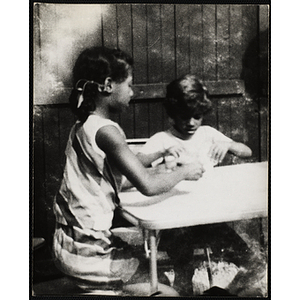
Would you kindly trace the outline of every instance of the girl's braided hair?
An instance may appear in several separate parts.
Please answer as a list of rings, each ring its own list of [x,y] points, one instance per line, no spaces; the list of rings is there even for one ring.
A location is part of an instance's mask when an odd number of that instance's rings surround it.
[[[80,121],[84,122],[91,112],[95,110],[95,98],[100,91],[105,95],[101,88],[104,84],[105,79],[109,77],[115,82],[120,83],[126,80],[132,68],[133,62],[131,57],[120,49],[112,49],[104,47],[93,47],[85,50],[79,55],[73,69],[73,89],[69,98],[71,108]]]

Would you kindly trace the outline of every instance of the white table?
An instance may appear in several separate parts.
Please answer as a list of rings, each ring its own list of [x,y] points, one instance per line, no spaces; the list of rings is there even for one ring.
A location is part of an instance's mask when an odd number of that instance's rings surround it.
[[[182,181],[170,191],[160,195],[149,197],[143,195],[135,189],[120,193],[119,195],[123,209],[122,213],[125,218],[135,225],[143,228],[149,231],[150,241],[150,277],[151,292],[157,291],[158,282],[157,278],[156,247],[156,231],[158,230],[213,223],[233,221],[267,216],[268,194],[268,166],[267,162],[261,162],[227,166],[215,168],[197,181]]]

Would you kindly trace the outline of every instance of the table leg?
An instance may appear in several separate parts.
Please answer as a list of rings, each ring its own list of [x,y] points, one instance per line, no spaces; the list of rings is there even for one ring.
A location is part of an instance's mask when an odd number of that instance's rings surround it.
[[[156,234],[155,230],[149,230],[150,244],[150,282],[151,294],[152,294],[158,291],[158,284],[157,265],[157,251],[156,238]]]

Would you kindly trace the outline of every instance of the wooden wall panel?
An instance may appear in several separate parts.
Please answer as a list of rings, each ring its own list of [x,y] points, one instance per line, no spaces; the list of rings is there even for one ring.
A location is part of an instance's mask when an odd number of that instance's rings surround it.
[[[175,44],[175,21],[174,14],[175,6],[168,4],[163,4],[161,7],[161,13],[162,35],[161,33],[162,39],[162,82],[169,82],[176,77],[175,68],[175,55],[176,51]]]
[[[58,190],[60,182],[62,169],[60,163],[60,147],[59,124],[58,107],[52,107],[47,110],[43,117],[44,142],[45,152],[45,162],[44,160],[45,168],[45,192],[46,197],[44,200],[46,204],[47,218],[47,223],[48,237],[54,229],[54,217],[52,209],[53,205],[54,196]]]
[[[106,47],[112,48],[116,48],[118,45],[118,41],[117,14],[117,5],[115,4],[111,4],[106,6],[106,11],[102,18],[103,18],[102,25],[103,23],[103,28],[102,32],[99,32],[99,34],[103,34],[103,45]]]
[[[252,101],[249,101],[249,99],[246,99],[244,107],[245,113],[246,124],[248,139],[247,145],[252,149],[252,156],[253,160],[261,161],[260,154],[260,136],[261,134],[259,126],[259,119],[260,115],[258,107],[256,102]]]
[[[231,132],[231,137],[233,140],[247,144],[249,139],[248,134],[246,129],[245,108],[247,104],[245,98],[241,97],[233,97],[230,99],[231,107],[231,121],[232,125]]]
[[[269,117],[268,108],[266,107],[262,107],[260,111],[259,117],[260,127],[259,125],[260,131],[260,146],[259,144],[260,155],[259,159],[263,161],[268,160],[269,158],[269,134],[270,130],[269,125]]]
[[[164,130],[164,113],[163,115],[164,108],[161,101],[156,102],[156,101],[149,104],[149,121],[148,119],[149,125],[149,129],[148,133],[149,137],[158,132]]]
[[[242,46],[243,60],[243,67],[241,77],[245,82],[247,92],[251,97],[255,97],[258,91],[259,85],[259,53],[258,20],[258,5],[250,5],[248,6],[243,6],[242,10],[243,20],[242,24],[243,34]]]
[[[216,5],[216,38],[217,42],[216,46],[217,56],[217,79],[228,79],[230,71],[229,56],[230,58],[229,45],[229,16],[230,18],[229,11],[229,5]]]
[[[242,5],[230,5],[230,16],[229,31],[230,35],[229,48],[230,53],[229,62],[229,69],[230,71],[228,75],[228,79],[240,78],[242,70],[242,58],[243,54],[242,49],[243,45],[242,16]]]
[[[217,110],[218,130],[227,136],[231,138],[231,103],[230,98],[228,99],[227,97],[223,99],[218,99],[217,106]]]
[[[147,18],[146,5],[136,4],[132,6],[132,13],[133,47],[134,71],[134,83],[147,83],[147,70],[148,66],[147,55],[147,29],[146,22]]]
[[[203,76],[203,63],[204,65],[203,56],[203,20],[202,22],[203,16],[203,5],[189,5],[190,30],[190,73],[198,75],[202,80]]]
[[[216,17],[215,19],[216,13],[216,5],[203,5],[203,59],[204,63],[203,76],[203,80],[217,80],[216,65]]]
[[[135,130],[136,126],[135,119],[135,104],[133,103],[128,107],[124,113],[120,114],[115,116],[115,121],[117,121],[123,129],[126,134],[128,138],[134,138],[135,136]],[[117,118],[117,117],[119,118],[119,123]]]
[[[190,45],[189,20],[190,22],[189,13],[189,5],[177,5],[175,12],[175,21],[176,27],[175,31],[176,35],[175,37],[176,41],[175,50],[176,48],[176,77],[180,77],[186,74],[190,73]]]
[[[162,82],[162,50],[161,27],[161,5],[154,4],[147,6],[147,42],[148,64],[148,83],[153,83]]]
[[[136,102],[135,105],[134,110],[135,108],[134,116],[135,126],[134,137],[139,138],[147,138],[149,133],[149,103],[143,102]]]
[[[118,27],[117,25],[118,31],[118,47],[123,50],[125,51],[132,56],[132,28],[131,24],[132,22],[131,9],[131,5],[127,4],[118,4],[117,7],[117,21]]]
[[[44,144],[43,121],[43,108],[35,107],[34,110],[34,115],[33,122],[34,120],[33,133],[33,192],[33,196],[35,200],[32,205],[33,209],[33,222],[34,228],[33,232],[34,236],[47,236],[47,224],[44,224],[44,226],[39,226],[39,224],[43,224],[46,217],[47,207],[45,204],[46,193],[45,184],[45,157]]]

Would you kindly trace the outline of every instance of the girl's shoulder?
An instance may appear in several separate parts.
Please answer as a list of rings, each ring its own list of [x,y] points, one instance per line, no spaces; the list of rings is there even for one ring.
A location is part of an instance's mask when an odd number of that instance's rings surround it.
[[[115,122],[110,119],[104,118],[100,116],[93,114],[91,114],[87,119],[85,123],[84,122],[85,126],[89,126],[94,125],[102,127],[102,126],[111,125],[118,127],[119,125]]]
[[[84,130],[87,134],[95,135],[98,130],[103,127],[108,125],[115,126],[123,135],[123,131],[119,125],[119,124],[109,119],[96,115],[93,114],[88,117],[83,126]]]

